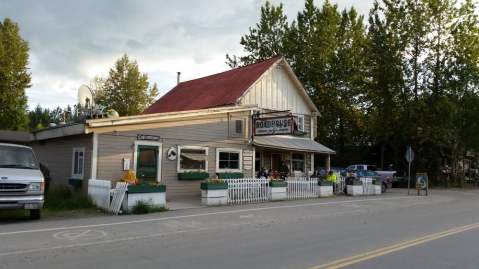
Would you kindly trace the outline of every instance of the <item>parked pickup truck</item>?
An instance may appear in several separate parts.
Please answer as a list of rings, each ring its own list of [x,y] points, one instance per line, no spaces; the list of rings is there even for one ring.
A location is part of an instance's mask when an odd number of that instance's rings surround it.
[[[41,217],[41,212],[44,202],[44,178],[40,170],[39,164],[32,149],[26,146],[0,143],[0,210],[9,209],[22,209],[29,210],[31,219],[37,219]]]
[[[392,187],[392,182],[394,177],[396,173],[396,171],[385,171],[377,170],[376,166],[372,165],[361,164],[357,164],[346,167],[347,171],[356,171],[360,174],[360,171],[373,171],[378,175],[372,177],[378,177],[382,182],[382,189],[384,193],[387,189],[393,188]]]

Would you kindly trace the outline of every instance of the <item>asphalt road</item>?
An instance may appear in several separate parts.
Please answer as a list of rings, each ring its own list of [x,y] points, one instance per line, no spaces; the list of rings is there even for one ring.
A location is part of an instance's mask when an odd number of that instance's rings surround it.
[[[477,245],[479,238],[479,191],[433,190],[429,197],[406,196],[404,191],[396,191],[377,197],[341,197],[326,199],[270,203],[242,206],[193,209],[138,216],[106,216],[69,220],[22,221],[0,225],[0,268],[42,269],[65,268],[142,268],[368,268],[479,268]]]

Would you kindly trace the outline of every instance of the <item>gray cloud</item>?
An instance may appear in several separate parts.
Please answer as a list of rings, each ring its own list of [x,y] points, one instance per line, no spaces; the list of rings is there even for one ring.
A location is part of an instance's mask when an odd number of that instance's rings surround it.
[[[30,66],[33,78],[33,87],[27,90],[30,107],[40,104],[49,107],[76,103],[76,89],[83,83],[88,83],[96,74],[105,75],[118,57],[125,53],[138,60],[142,72],[148,72],[151,81],[158,83],[162,95],[173,86],[176,80],[176,71],[181,71],[184,80],[199,77],[227,69],[224,54],[229,53],[241,53],[239,39],[253,25],[258,21],[260,7],[264,1],[256,0],[227,1],[221,0],[158,1],[152,0],[133,1],[59,0],[39,1],[33,0],[0,1],[0,18],[9,17],[20,24],[22,36],[29,42],[31,50]],[[341,8],[355,6],[361,14],[367,14],[373,0],[356,1],[352,0],[337,0],[338,4]],[[303,7],[305,2],[298,0],[284,1],[286,15],[292,20]]]

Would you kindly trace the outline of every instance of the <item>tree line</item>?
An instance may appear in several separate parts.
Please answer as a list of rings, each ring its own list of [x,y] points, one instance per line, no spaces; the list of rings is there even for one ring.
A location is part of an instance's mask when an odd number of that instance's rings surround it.
[[[21,37],[18,24],[7,18],[0,22],[0,129],[32,131],[48,127],[53,124],[78,122],[80,109],[78,104],[64,108],[60,107],[53,109],[43,108],[39,105],[29,111],[25,90],[31,86],[31,74],[28,67],[29,55],[29,49],[28,42]],[[140,113],[155,100],[158,94],[158,88],[156,83],[151,85],[148,79],[148,75],[139,71],[138,63],[125,54],[118,59],[110,70],[107,77],[96,76],[90,83],[95,103],[105,110],[112,109],[117,111],[120,116],[135,115]]]
[[[334,3],[323,1],[317,6],[313,0],[306,0],[304,7],[291,21],[285,16],[282,4],[276,5],[267,2],[262,6],[260,19],[240,40],[244,53],[240,55],[226,55],[227,64],[233,67],[249,64],[281,54],[290,64],[321,113],[318,129],[318,140],[338,151],[333,161],[339,166],[353,163],[376,162],[381,168],[391,164],[397,169],[403,169],[406,164],[404,157],[407,146],[411,146],[416,152],[415,170],[427,172],[434,181],[445,180],[444,167],[451,167],[454,182],[462,183],[461,169],[464,161],[471,152],[479,152],[479,97],[478,93],[479,65],[479,24],[476,5],[470,0],[458,2],[453,0],[376,0],[367,17],[361,15],[353,8],[341,10]]]

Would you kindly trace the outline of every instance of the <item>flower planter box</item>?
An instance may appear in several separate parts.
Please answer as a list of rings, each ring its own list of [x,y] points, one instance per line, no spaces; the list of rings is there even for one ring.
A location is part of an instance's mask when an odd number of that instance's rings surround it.
[[[166,196],[165,198],[166,186],[164,185],[155,186],[143,185],[129,185],[124,199],[123,208],[126,212],[130,212],[135,205],[136,205],[139,200],[155,207],[166,207]]]
[[[217,183],[213,184],[205,182],[203,182],[200,187],[201,189],[201,200],[203,205],[210,206],[215,206],[226,205],[228,201],[228,188],[227,183]]]
[[[277,201],[286,200],[287,198],[287,182],[285,181],[270,181],[269,184],[270,188],[271,200],[273,201]]]
[[[334,196],[333,190],[333,186],[331,185],[329,186],[319,186],[319,197],[330,197]]]
[[[382,190],[381,185],[373,185],[373,195],[380,195],[382,194]]]
[[[381,195],[382,193],[382,188],[381,183],[383,182],[375,180],[373,181],[372,190],[372,195]]]
[[[203,180],[209,178],[209,173],[205,172],[184,172],[182,173],[178,173],[178,180]]]
[[[223,173],[218,173],[219,175],[219,179],[237,179],[244,178],[244,174],[240,172],[227,172]]]
[[[334,195],[332,182],[324,180],[320,180],[319,182],[318,180],[319,190],[319,197],[330,197]]]
[[[363,183],[360,181],[355,181],[351,184],[353,185],[347,185],[347,195],[354,196],[358,196],[363,195]]]

